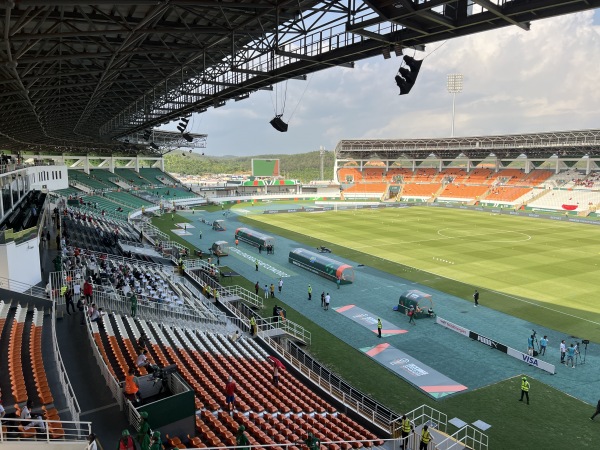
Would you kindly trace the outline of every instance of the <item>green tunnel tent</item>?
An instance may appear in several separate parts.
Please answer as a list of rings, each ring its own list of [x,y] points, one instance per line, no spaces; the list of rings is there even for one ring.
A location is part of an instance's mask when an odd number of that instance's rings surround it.
[[[418,290],[410,290],[401,294],[397,308],[398,311],[406,315],[412,306],[415,311],[415,318],[417,319],[427,317],[429,316],[428,312],[430,308],[433,310],[433,303],[431,295]]]
[[[289,252],[289,262],[295,265],[333,281],[340,279],[340,284],[351,284],[354,280],[354,272],[353,267],[347,264],[337,261],[322,254],[311,251],[301,248],[296,248]]]
[[[270,245],[274,247],[275,240],[272,236],[266,235],[248,228],[238,228],[235,232],[235,238],[241,241],[257,247],[261,246],[265,248]]]
[[[217,256],[227,256],[229,253],[229,246],[228,242],[224,241],[217,241],[212,244],[211,249],[212,253]]]

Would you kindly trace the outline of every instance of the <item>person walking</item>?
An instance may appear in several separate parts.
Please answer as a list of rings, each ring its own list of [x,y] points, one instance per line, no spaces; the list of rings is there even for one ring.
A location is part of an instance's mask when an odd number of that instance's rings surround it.
[[[478,306],[479,294],[478,290],[475,290],[474,294],[473,295],[474,303],[474,307],[476,307]]]
[[[340,289],[341,282],[341,278],[339,275],[337,278],[336,276],[336,281],[337,289]]]
[[[74,291],[70,288],[69,287],[65,293],[66,309],[68,315],[72,315],[69,311],[70,306],[71,307],[73,311],[73,313],[75,313],[75,309],[73,292]]]
[[[560,363],[563,364],[565,363],[566,347],[565,340],[562,340],[560,344]]]
[[[255,261],[255,271],[258,271],[259,269],[259,262],[257,258]]]
[[[257,281],[254,287],[255,287],[255,293],[258,297],[259,294],[260,286],[259,287],[259,282]]]
[[[419,450],[427,450],[429,445],[429,442],[433,441],[433,438],[431,434],[428,430],[428,425],[424,425],[424,426],[421,433],[421,438]]]
[[[596,411],[594,413],[590,418],[590,420],[594,420],[595,417],[600,414],[600,400],[599,400],[596,407]]]
[[[325,296],[325,310],[327,311],[329,308],[330,300],[331,298],[329,293],[328,292]]]
[[[235,395],[236,385],[231,376],[229,376],[225,388],[226,399],[226,403],[228,406],[229,414],[233,415],[235,399]]]
[[[545,355],[546,350],[548,343],[548,339],[546,335],[545,334],[541,340],[540,338],[540,350],[539,355]]]
[[[523,398],[526,397],[527,403],[529,406],[529,396],[530,384],[525,376],[523,376],[521,380],[521,396],[519,401],[523,401]]]
[[[382,322],[380,318],[378,318],[377,321],[378,337],[381,338],[382,336]]]
[[[280,278],[278,284],[278,292],[281,293],[282,291],[283,284],[283,280],[284,279]]]
[[[91,283],[90,282],[90,278],[88,278],[84,283],[83,289],[83,293],[88,304],[91,303],[93,295],[93,288]]]
[[[199,239],[202,239],[203,234],[201,229],[199,232]]]
[[[308,286],[308,300],[312,300],[312,288],[310,284]]]
[[[411,323],[414,325],[416,325],[415,318],[414,320],[415,312],[414,306],[411,306],[407,313],[409,317],[409,324]]]

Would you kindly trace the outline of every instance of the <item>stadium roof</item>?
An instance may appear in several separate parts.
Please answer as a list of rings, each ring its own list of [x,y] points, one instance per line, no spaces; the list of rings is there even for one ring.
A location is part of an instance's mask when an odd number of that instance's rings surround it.
[[[591,157],[600,157],[600,130],[584,130],[580,131],[572,131],[491,136],[481,136],[450,138],[390,140],[376,140],[372,139],[358,140],[341,140],[335,148],[336,159],[352,159],[357,160],[378,159],[395,160],[400,158],[423,159],[431,155],[444,159],[453,159],[463,156],[473,159],[484,159],[492,153],[501,159],[513,159],[523,154],[529,157],[546,159],[554,155],[564,158],[580,158],[587,155]]]
[[[134,144],[136,134],[146,135],[147,130],[213,106],[222,106],[227,100],[246,98],[250,93],[286,79],[295,78],[336,65],[352,66],[354,61],[407,47],[420,48],[429,43],[511,25],[528,29],[529,21],[600,7],[600,0],[385,0],[280,0],[276,2],[263,0],[229,1],[219,0],[98,0],[87,3],[74,0],[0,0],[0,87],[0,148],[15,150],[52,150],[97,153],[162,153],[164,149],[150,147],[148,140]]]

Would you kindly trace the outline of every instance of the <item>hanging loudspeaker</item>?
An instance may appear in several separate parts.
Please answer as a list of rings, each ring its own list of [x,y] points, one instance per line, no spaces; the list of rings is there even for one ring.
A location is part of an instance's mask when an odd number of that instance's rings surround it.
[[[282,132],[287,132],[288,128],[288,124],[287,124],[281,119],[281,115],[276,115],[270,122],[270,123],[277,131]]]

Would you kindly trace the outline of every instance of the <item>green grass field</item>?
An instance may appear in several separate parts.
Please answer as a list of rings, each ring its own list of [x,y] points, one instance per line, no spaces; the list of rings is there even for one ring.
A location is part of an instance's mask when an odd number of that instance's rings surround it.
[[[600,341],[599,310],[591,301],[598,270],[594,262],[600,250],[600,236],[595,227],[542,220],[497,216],[482,213],[434,208],[408,208],[410,209],[304,214],[251,215],[238,220],[313,247],[324,244],[333,248],[334,253],[397,275],[470,300],[473,284],[491,289],[509,291],[510,295],[489,290],[481,294],[490,306],[516,316],[531,319],[533,313],[537,323],[559,330],[576,329],[580,335],[582,326],[593,340]],[[478,419],[494,424],[489,431],[490,449],[528,450],[532,449],[593,448],[599,424],[588,420],[594,408],[533,378],[530,407],[518,402],[519,379],[512,379],[435,402],[381,366],[302,315],[282,299],[276,301],[287,310],[289,319],[303,326],[312,333],[312,343],[308,351],[354,386],[400,414],[426,403],[452,417],[458,417],[470,423]],[[152,221],[176,240],[190,246],[185,240],[172,234],[170,216]],[[234,282],[253,290],[253,282],[236,278]],[[582,267],[587,273],[582,278],[575,267]],[[584,315],[592,322],[576,318]],[[186,220],[177,215],[175,222]],[[577,296],[569,295],[573,289]]]
[[[470,300],[473,286],[484,290],[487,306],[568,334],[587,336],[600,343],[600,306],[596,300],[597,287],[600,276],[600,230],[593,226],[453,209],[413,207],[402,209],[361,210],[305,214],[253,215],[250,220],[261,222],[259,226],[313,246],[324,244],[333,246],[335,253],[353,260]]]

